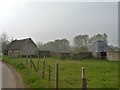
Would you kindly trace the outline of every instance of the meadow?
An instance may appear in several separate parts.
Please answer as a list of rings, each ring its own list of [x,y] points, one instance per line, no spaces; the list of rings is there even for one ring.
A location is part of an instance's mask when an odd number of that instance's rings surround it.
[[[55,58],[45,58],[45,74],[44,78],[42,78],[42,74],[43,64],[44,58],[32,58],[33,61],[36,67],[37,67],[38,61],[39,59],[39,71],[37,72],[34,71],[34,68],[31,69],[29,63],[30,63],[30,59],[28,59],[28,65],[26,65],[26,58],[14,58],[6,56],[3,56],[3,60],[7,63],[8,63],[14,67],[21,75],[23,79],[23,81],[25,85],[25,87],[30,88],[55,88],[55,63],[58,62],[59,66],[59,88],[81,88],[81,70],[83,66],[85,69],[85,76],[87,80],[87,87],[90,88],[118,88],[118,62],[115,62],[103,60],[93,59],[94,58],[86,59],[81,60],[83,61],[78,60],[74,60],[66,59],[62,60]],[[51,68],[51,81],[49,82],[48,78],[49,64]],[[23,63],[23,65],[21,64],[22,65],[18,68],[15,67],[18,65],[20,65],[20,63]]]

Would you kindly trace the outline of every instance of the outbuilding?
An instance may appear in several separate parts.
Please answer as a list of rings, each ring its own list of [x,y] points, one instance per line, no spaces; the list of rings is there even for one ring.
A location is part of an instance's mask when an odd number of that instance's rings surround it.
[[[12,56],[16,56],[16,57],[20,56],[33,55],[34,56],[39,54],[39,49],[36,44],[35,44],[31,38],[25,38],[27,39],[16,40],[12,41],[8,47],[7,49],[8,51],[8,55]]]
[[[96,58],[103,59],[107,59],[107,52],[113,51],[113,50],[110,46],[106,45],[108,44],[103,41],[95,41],[97,42],[93,43],[94,44],[89,47],[89,52],[91,52],[92,56]]]

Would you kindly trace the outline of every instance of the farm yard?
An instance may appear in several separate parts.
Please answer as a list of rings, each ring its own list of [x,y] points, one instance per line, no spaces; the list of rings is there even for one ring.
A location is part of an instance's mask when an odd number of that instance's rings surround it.
[[[119,90],[120,86],[119,87],[120,73],[119,65],[120,51],[120,42],[118,33],[118,7],[120,3],[116,2],[95,2],[99,0],[96,0],[88,2],[76,2],[71,0],[67,2],[63,0],[58,1],[46,2],[35,2],[31,0],[23,1],[19,3],[19,0],[16,2],[5,2],[8,0],[4,0],[6,1],[0,3],[3,8],[0,11],[3,14],[1,18],[2,22],[0,26],[1,31],[0,36],[0,56],[1,76],[2,85],[1,88],[23,88],[32,89],[36,88],[41,90],[43,88],[59,90],[60,89],[68,89],[91,90],[101,89],[104,90],[110,89],[115,90]]]
[[[34,67],[31,68],[30,63],[30,58],[27,59],[27,64],[26,62],[26,58],[15,58],[8,56],[3,56],[3,61],[11,65],[15,68],[16,68],[19,73],[20,73],[22,77],[26,88],[55,88],[55,63],[58,62],[59,69],[58,70],[58,87],[61,88],[81,88],[81,70],[83,66],[85,69],[85,75],[87,82],[87,88],[118,88],[118,62],[109,61],[103,60],[99,60],[91,58],[89,59],[83,59],[82,61],[78,60],[74,60],[66,59],[62,60],[55,58],[31,58],[38,72],[34,70]],[[43,65],[45,59],[45,63],[44,78],[43,75]],[[50,80],[49,77],[49,73],[48,75],[49,69],[49,65],[50,67]],[[39,63],[39,69],[38,66],[38,61]],[[23,64],[20,64],[21,63]]]

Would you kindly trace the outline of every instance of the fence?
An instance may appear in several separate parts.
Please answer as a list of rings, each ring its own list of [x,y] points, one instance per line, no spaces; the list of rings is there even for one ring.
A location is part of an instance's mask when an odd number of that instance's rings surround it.
[[[56,62],[54,67],[53,65],[53,67],[55,71],[51,73],[51,71],[53,71],[51,67],[51,66],[46,64],[46,60],[45,60],[46,58],[45,55],[42,62],[39,61],[41,60],[38,58],[40,58],[39,54],[38,57],[36,61],[38,62],[34,62],[34,61],[30,55],[29,59],[27,55],[25,59],[24,57],[25,62],[23,63],[23,62],[22,58],[23,60],[22,56],[21,59],[20,63],[22,63],[25,64],[26,67],[31,69],[35,71],[37,73],[39,73],[41,78],[44,79],[48,79],[48,81],[50,84],[52,79],[51,78],[52,75],[50,74],[54,74],[53,77],[54,75],[54,80],[55,86],[53,86],[57,89],[55,90],[58,90],[59,87],[60,89],[59,84],[59,74],[60,70],[59,68],[59,64],[60,63]],[[82,87],[81,86],[82,90],[87,90],[87,81],[85,77],[85,69],[86,68],[82,67],[82,71],[81,75],[82,77],[77,79],[81,80],[81,83],[80,83]],[[42,65],[41,68],[42,67],[40,70],[40,63],[43,63],[42,64]],[[45,74],[46,73],[48,74]]]

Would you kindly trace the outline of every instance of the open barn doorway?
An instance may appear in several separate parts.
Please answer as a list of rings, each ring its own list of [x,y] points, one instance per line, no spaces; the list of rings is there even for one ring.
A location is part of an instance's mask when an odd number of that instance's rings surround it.
[[[106,52],[100,52],[100,55],[101,59],[106,59],[107,55],[106,56]]]

